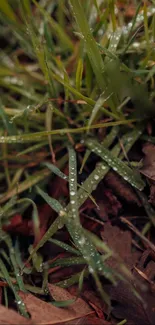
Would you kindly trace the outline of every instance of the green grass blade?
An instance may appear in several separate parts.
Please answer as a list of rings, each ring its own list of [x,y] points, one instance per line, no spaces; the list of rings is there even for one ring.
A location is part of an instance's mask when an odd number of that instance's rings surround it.
[[[36,187],[37,191],[40,196],[50,205],[52,209],[58,213],[59,213],[64,210],[61,204],[55,199],[54,199],[47,194],[47,193],[42,190],[37,186]]]
[[[111,152],[107,149],[105,148],[96,141],[94,140],[89,139],[85,141],[85,142],[89,149],[93,150],[91,151],[93,152],[100,156],[109,166],[127,181],[133,186],[138,189],[142,191],[145,185],[139,173],[134,171],[124,163],[118,158],[114,157]]]
[[[24,317],[29,318],[29,316],[27,312],[26,307],[24,303],[21,299],[20,296],[19,296],[15,286],[13,285],[11,280],[10,277],[10,276],[6,267],[2,260],[0,258],[0,268],[3,275],[9,286],[12,290],[14,294],[19,311]]]
[[[70,0],[72,10],[75,17],[81,33],[82,33],[83,38],[85,43],[87,54],[92,65],[92,67],[96,76],[97,81],[100,89],[104,89],[106,86],[103,74],[104,68],[104,66],[102,58],[95,41],[92,35],[85,16],[82,6],[81,2],[78,0]]]
[[[84,258],[82,257],[69,257],[67,258],[61,258],[52,263],[49,264],[49,268],[53,268],[57,266],[62,266],[62,267],[66,266],[67,267],[73,265],[77,265],[86,264],[86,262]]]
[[[33,2],[35,5],[46,19],[47,19],[52,29],[52,30],[55,34],[59,41],[61,41],[65,49],[68,49],[73,50],[73,45],[69,37],[68,36],[61,27],[51,16],[43,7],[38,4],[36,0],[33,0]]]
[[[82,59],[79,59],[76,72],[76,88],[80,93],[81,89],[82,80],[83,68],[83,63]]]
[[[17,20],[17,18],[15,14],[8,1],[6,0],[1,0],[0,3],[0,9],[11,21],[16,22]]]
[[[69,252],[76,255],[81,255],[79,251],[78,250],[63,242],[52,238],[51,239],[50,237],[49,242],[55,243],[53,244],[57,245],[62,248],[68,252]]]

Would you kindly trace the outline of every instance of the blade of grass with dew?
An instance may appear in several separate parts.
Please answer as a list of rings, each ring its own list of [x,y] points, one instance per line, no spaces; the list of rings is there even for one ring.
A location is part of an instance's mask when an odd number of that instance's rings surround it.
[[[84,127],[75,128],[71,128],[65,129],[67,128],[54,130],[47,132],[49,131],[44,131],[26,134],[24,134],[16,136],[0,136],[0,143],[24,143],[38,141],[44,140],[44,138],[50,135],[54,135],[58,134],[61,136],[63,136],[68,133],[74,134],[81,133],[88,130],[88,126],[84,126]],[[129,124],[137,121],[137,119],[131,119],[127,120],[122,120],[111,122],[101,123],[95,124],[90,126],[89,129],[92,129],[105,128],[110,126],[123,125]]]
[[[119,131],[119,127],[118,126],[114,126],[116,127],[113,127],[109,133],[103,140],[101,143],[107,148],[112,144],[116,137]],[[82,172],[82,171],[86,162],[90,155],[91,151],[88,149],[87,149],[84,156],[81,166],[80,171],[81,174]]]
[[[32,262],[34,269],[38,272],[42,272],[43,270],[43,258],[41,254],[37,252],[38,253],[33,254],[32,257]],[[30,256],[33,251],[33,247],[34,246],[30,245],[28,251],[29,249]]]
[[[61,287],[63,288],[67,288],[73,285],[74,284],[78,283],[79,281],[80,275],[81,277],[81,272],[80,272],[78,273],[77,273],[72,276],[71,277],[64,280],[56,283],[56,285]],[[87,278],[89,275],[89,271],[86,269],[84,269],[84,278]]]
[[[96,272],[100,270],[101,271],[102,271],[105,277],[109,279],[112,283],[116,283],[114,277],[112,273],[101,261],[101,257],[100,255],[95,248],[90,240],[85,235],[84,229],[82,227],[80,221],[78,209],[78,205],[77,184],[77,169],[76,154],[73,148],[69,146],[68,151],[69,149],[69,179],[70,201],[70,214],[66,219],[66,226],[76,246],[79,250],[83,256],[89,266],[89,270],[95,278],[96,280],[97,276]],[[106,294],[105,294],[103,290],[102,294],[103,293],[105,301],[109,304],[109,301]]]
[[[40,196],[51,206],[51,208],[59,214],[61,210],[62,212],[63,215],[64,210],[61,204],[55,199],[51,197],[45,192],[42,190],[37,186],[36,187],[37,191]]]
[[[102,163],[99,163],[95,169],[91,174],[86,180],[83,185],[83,186],[87,192],[84,191],[84,189],[80,188],[78,192],[78,203],[79,207],[82,205],[89,196],[88,193],[90,193],[96,188],[99,183],[104,177],[109,170],[109,168],[105,163],[101,162]],[[34,249],[31,255],[28,259],[27,262],[28,262],[32,259],[32,254],[36,252],[39,248],[43,246],[47,240],[51,238],[57,231],[57,230],[65,224],[65,220],[64,215],[62,216],[58,216],[57,218],[49,228],[39,243]],[[140,129],[138,130],[134,130],[124,135],[121,142],[128,146],[128,150],[131,150],[130,149],[135,142],[142,133],[143,131],[143,127],[141,128],[141,132],[140,134]],[[120,150],[120,144],[118,144],[113,148],[112,153],[117,156],[119,154]],[[65,210],[69,213],[70,209],[70,203]],[[48,203],[48,196],[44,194],[44,199],[47,200],[46,202]],[[62,211],[62,206],[60,211]],[[70,217],[69,215],[68,218]]]
[[[83,184],[83,186],[87,191],[89,193],[96,189],[96,188],[99,183],[104,177],[106,175],[110,168],[106,163],[102,162],[99,162],[93,172],[90,174]],[[131,131],[127,133],[123,136],[121,140],[124,146],[126,153],[130,150],[133,145],[142,134],[144,129],[144,126],[139,126],[139,128]],[[88,197],[88,194],[81,189],[79,189],[78,194],[79,203],[79,207],[83,204]],[[116,158],[119,154],[121,149],[119,143],[115,145],[111,152]],[[121,153],[120,158],[122,158],[125,156]]]
[[[56,245],[57,245],[65,250],[70,253],[77,255],[81,255],[81,254],[78,250],[63,242],[56,239],[50,238],[48,241],[55,244]]]
[[[92,267],[95,269],[100,269],[106,277],[110,280],[115,283],[112,272],[109,268],[102,265],[100,256],[98,253],[91,244],[92,243],[87,240],[87,241],[83,247],[83,238],[85,241],[84,235],[84,231],[80,223],[80,219],[77,224],[77,221],[73,219],[74,221],[73,225],[71,224],[70,219],[72,220],[72,215],[65,217],[66,216],[66,212],[65,211],[59,202],[52,198],[48,196],[48,194],[37,188],[38,192],[53,209],[58,213],[59,213],[59,216],[54,222],[51,226],[38,244],[34,249],[31,254],[27,262],[32,258],[32,254],[33,254],[59,229],[60,225],[62,227],[65,222],[67,224],[66,225],[71,235],[71,236],[75,242],[77,247],[79,248],[84,256],[85,260],[89,261],[90,264],[91,255],[89,258],[89,253],[93,254],[94,255],[94,259],[91,263]],[[75,210],[75,205],[72,201],[74,207],[72,213],[73,211],[75,215],[74,208]],[[71,186],[72,189],[75,186]],[[78,240],[81,239],[81,242]],[[75,200],[70,200],[73,201]],[[78,211],[78,206],[77,209]]]
[[[45,294],[49,294],[48,283],[48,269],[47,265],[43,264],[43,269],[42,278],[43,276],[42,283],[42,289]]]
[[[65,180],[68,180],[68,176],[63,173],[57,166],[48,162],[43,162],[41,165],[46,167],[56,175],[61,178]]]
[[[68,175],[67,177],[58,167],[55,166],[55,165],[48,162],[44,162],[40,165],[45,166],[48,168],[55,174],[61,178],[67,181],[69,181]],[[92,201],[97,207],[97,205],[93,197],[89,194],[89,196]],[[77,184],[80,189],[82,186],[83,185]]]
[[[70,0],[71,8],[76,19],[77,23],[85,41],[87,54],[92,65],[92,67],[96,76],[97,81],[100,88],[103,89],[105,88],[105,81],[103,75],[104,66],[100,52],[99,52],[94,39],[91,34],[90,29],[87,22],[82,6],[79,0]]]
[[[121,38],[122,32],[122,30],[118,28],[112,35],[110,40],[108,48],[108,52],[106,53],[110,53],[114,56],[115,56],[116,50],[119,44]],[[105,59],[105,62],[109,61],[109,59],[107,56]],[[115,58],[116,60],[116,57]]]
[[[12,282],[10,278],[10,276],[6,267],[2,260],[0,258],[0,268],[4,278],[13,292],[15,297],[17,306],[20,313],[22,315],[27,318],[29,318],[28,311],[27,313],[26,307],[20,296],[19,296],[17,291],[16,288],[16,287]]]
[[[61,266],[64,267],[64,266],[68,267],[72,265],[81,265],[86,264],[86,260],[82,257],[70,257],[66,258],[61,258],[51,263],[49,263],[49,268],[53,268],[57,266]]]
[[[145,184],[140,175],[129,167],[118,158],[113,156],[113,154],[107,149],[94,140],[89,139],[85,141],[85,143],[88,147],[90,149],[95,153],[101,157],[109,166],[127,181],[134,187],[142,191],[145,185]]]
[[[105,95],[105,90],[100,96],[96,102],[96,103],[93,109],[90,117],[88,123],[88,131],[89,133],[89,128],[95,118],[98,113],[100,109],[107,101],[112,95],[112,92],[107,98]]]
[[[3,240],[7,246],[9,250],[9,254],[10,258],[14,271],[14,272],[16,279],[18,285],[20,290],[24,292],[25,292],[25,288],[22,277],[20,273],[20,272],[17,261],[16,260],[15,252],[12,241],[11,237],[6,233],[4,231],[0,230],[1,240]]]

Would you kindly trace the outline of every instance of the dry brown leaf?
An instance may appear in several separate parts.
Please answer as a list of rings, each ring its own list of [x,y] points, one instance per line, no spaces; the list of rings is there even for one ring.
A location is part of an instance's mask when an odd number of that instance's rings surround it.
[[[9,324],[12,325],[21,325],[24,324],[22,325],[34,324],[30,321],[32,320],[28,320],[20,315],[18,313],[11,309],[9,309],[1,305],[0,306],[0,325],[6,324],[9,325]]]
[[[112,325],[114,324],[103,319],[101,319],[95,316],[96,315],[90,315],[92,316],[87,316],[79,319],[75,321],[76,320],[69,322],[62,324],[64,325]],[[61,324],[56,324],[59,325]]]
[[[69,307],[61,308],[56,307],[51,304],[39,299],[31,294],[30,293],[28,294],[21,292],[20,295],[25,304],[27,309],[31,316],[32,321],[38,325],[45,325],[49,324],[51,325],[55,324],[59,324],[83,317],[94,312],[92,310],[87,303],[85,303],[83,299],[79,298],[72,304]],[[66,290],[49,284],[49,289],[53,297],[57,300],[69,300],[75,298]]]
[[[129,203],[136,204],[141,207],[141,203],[133,189],[127,182],[123,180],[123,178],[119,176],[119,175],[112,171],[111,171],[106,175],[105,180],[106,184],[111,188],[114,194],[120,197],[124,200]]]
[[[140,170],[140,172],[150,179],[155,181],[155,145],[154,145],[151,143],[146,143],[143,148],[143,152],[145,155],[144,159],[143,160],[143,166]]]
[[[106,223],[104,227],[104,231],[101,232],[101,236],[103,240],[122,260],[129,268],[132,268],[132,266],[135,262],[136,261],[138,256],[136,252],[134,255],[131,251],[132,237],[130,232],[129,231],[125,231],[119,230],[121,229],[116,226],[112,226],[110,223]],[[110,258],[109,258],[107,263],[112,267],[117,268],[119,267],[119,262],[118,264],[117,260],[112,257]]]

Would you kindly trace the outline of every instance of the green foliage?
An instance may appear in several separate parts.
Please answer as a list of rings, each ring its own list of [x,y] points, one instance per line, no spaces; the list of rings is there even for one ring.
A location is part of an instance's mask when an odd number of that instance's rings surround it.
[[[137,189],[143,191],[145,184],[138,172],[124,158],[139,138],[155,143],[155,139],[144,133],[148,118],[154,117],[154,59],[155,19],[153,13],[153,3],[148,7],[139,0],[134,17],[128,23],[124,14],[117,15],[115,1],[84,1],[80,0],[60,1],[41,1],[31,0],[16,1],[0,0],[0,19],[1,23],[0,36],[4,44],[0,56],[0,84],[1,88],[0,115],[0,141],[1,163],[0,179],[1,185],[0,208],[1,241],[5,240],[6,248],[0,249],[0,258],[1,278],[6,281],[13,292],[20,312],[27,317],[27,312],[18,294],[18,290],[29,290],[37,294],[44,294],[47,288],[49,267],[85,264],[84,270],[59,283],[63,287],[67,287],[77,282],[82,289],[83,280],[90,272],[102,297],[110,305],[109,299],[103,290],[99,276],[103,275],[114,284],[121,278],[119,274],[106,265],[105,260],[114,254],[109,247],[93,234],[86,231],[82,226],[80,220],[80,207],[89,198],[96,204],[92,194],[111,168]],[[9,235],[2,232],[3,225],[7,225],[15,214],[21,214],[27,221],[32,219],[35,245],[27,247],[22,253],[17,237],[15,247]],[[40,198],[55,211],[56,216],[43,236],[40,240],[40,221],[37,204]],[[71,256],[44,263],[44,258],[39,250],[48,240],[71,254]],[[69,199],[63,195],[58,198],[50,197],[47,184],[53,187],[56,176],[60,182],[65,180],[69,186]],[[144,234],[154,222],[154,211],[141,192],[139,196],[150,219],[150,223],[144,227]],[[25,275],[36,273],[42,274],[42,288],[26,284]],[[62,228],[68,231],[71,240],[69,244],[52,237]],[[91,151],[101,158],[90,174],[89,167],[92,158]],[[83,173],[84,167],[89,173],[82,185],[77,182],[78,172]],[[6,306],[8,305],[7,289],[4,289],[4,298]],[[29,250],[28,262],[32,261],[32,266],[24,264]],[[62,170],[69,164],[69,175]],[[105,253],[103,258],[97,249],[102,249]],[[131,101],[132,110],[127,107]],[[145,25],[142,30],[141,22]],[[22,276],[19,269],[23,270]],[[61,307],[65,306],[63,301]]]

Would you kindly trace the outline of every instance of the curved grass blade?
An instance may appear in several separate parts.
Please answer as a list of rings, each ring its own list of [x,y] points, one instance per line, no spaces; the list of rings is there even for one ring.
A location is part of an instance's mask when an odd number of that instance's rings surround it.
[[[56,175],[65,180],[68,180],[68,176],[63,173],[58,167],[51,163],[47,162],[43,162],[41,165],[46,167],[50,170]]]
[[[10,276],[6,267],[2,260],[0,258],[0,268],[4,278],[8,284],[9,286],[12,290],[14,294],[19,311],[24,317],[29,318],[29,316],[27,312],[26,307],[24,303],[21,299],[17,292],[16,287],[12,282],[10,278]]]
[[[98,113],[100,109],[107,101],[112,95],[113,94],[111,94],[107,96],[105,94],[105,90],[100,96],[96,102],[91,114],[91,115],[88,122],[88,130],[89,132],[89,127],[90,127],[93,121]]]
[[[27,202],[32,205],[33,209],[32,213],[32,217],[34,229],[34,232],[36,240],[37,240],[37,239],[40,235],[40,223],[37,207],[34,201],[28,198],[24,198],[19,200],[18,201],[17,203],[19,204],[25,202]]]
[[[20,271],[16,258],[15,252],[12,241],[11,237],[8,234],[1,230],[0,232],[1,238],[6,244],[9,250],[9,254],[12,266],[13,266],[14,272],[16,279],[18,285],[20,290],[24,292],[26,291],[25,289],[25,285],[24,285],[22,277],[20,273]]]
[[[49,264],[49,267],[52,268],[56,267],[57,266],[63,266],[61,267],[68,266],[66,267],[73,265],[77,265],[86,264],[86,262],[84,258],[82,257],[71,257],[67,258],[61,258],[52,263]]]
[[[85,141],[85,143],[88,147],[90,149],[95,153],[101,157],[109,166],[127,181],[134,187],[142,191],[145,185],[145,184],[139,174],[134,171],[124,163],[118,158],[113,156],[113,154],[107,149],[94,140],[89,139]]]
[[[49,242],[51,242],[55,244],[56,245],[57,245],[62,248],[68,252],[72,253],[76,255],[81,255],[79,251],[78,250],[63,242],[56,239],[51,238],[50,240],[49,238]]]
[[[81,272],[75,274],[69,278],[62,281],[56,283],[56,285],[61,287],[63,288],[67,288],[71,286],[76,283],[78,283],[81,275]],[[83,273],[84,278],[87,278],[89,274],[89,271],[86,269],[84,269],[84,275]]]
[[[33,266],[37,272],[42,272],[43,270],[43,259],[42,255],[37,252],[38,253],[33,253],[32,256],[32,262]],[[30,256],[33,251],[33,247],[31,244],[29,247],[29,250]]]
[[[54,211],[56,211],[58,214],[62,212],[63,214],[63,210],[64,210],[61,204],[55,199],[54,199],[51,197],[37,186],[36,187],[38,194],[40,194],[41,197],[47,202],[48,202],[48,203]]]

